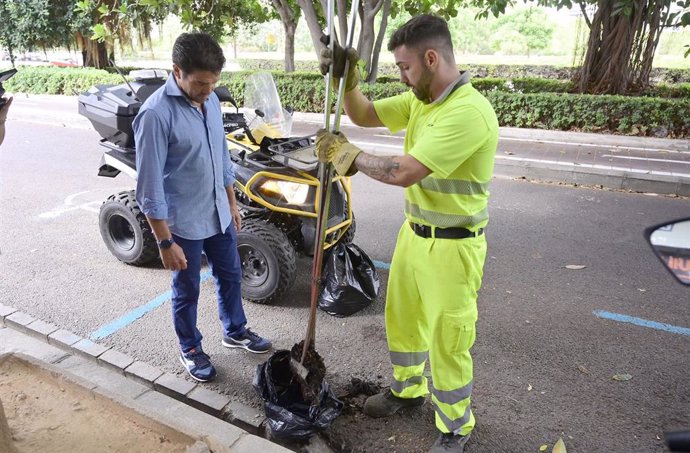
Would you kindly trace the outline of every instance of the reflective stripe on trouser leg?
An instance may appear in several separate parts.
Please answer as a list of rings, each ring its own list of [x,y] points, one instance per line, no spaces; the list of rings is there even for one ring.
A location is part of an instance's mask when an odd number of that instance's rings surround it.
[[[427,379],[423,374],[428,354],[428,341],[426,325],[423,319],[422,302],[414,278],[413,267],[409,265],[409,252],[408,241],[405,236],[405,230],[412,231],[405,223],[399,233],[389,275],[385,313],[385,319],[387,338],[393,370],[393,379],[391,385],[391,389],[394,395],[405,398],[413,398],[429,394]]]
[[[401,230],[399,241],[405,246],[407,258],[405,266],[410,267],[415,286],[422,300],[421,313],[407,311],[407,318],[418,319],[424,330],[423,336],[428,339],[429,360],[434,388],[432,399],[436,412],[436,425],[440,431],[466,435],[471,431],[475,422],[470,408],[473,373],[472,359],[469,351],[475,340],[475,325],[477,318],[476,297],[481,284],[482,271],[486,253],[486,242],[484,236],[457,240],[422,238],[415,235],[409,227]]]

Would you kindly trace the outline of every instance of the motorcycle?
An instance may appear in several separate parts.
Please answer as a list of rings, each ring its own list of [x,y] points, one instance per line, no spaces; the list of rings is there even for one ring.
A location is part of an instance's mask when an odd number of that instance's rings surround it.
[[[690,285],[690,218],[684,218],[647,228],[644,234],[647,241],[656,255],[661,261],[666,269],[672,274],[677,281],[684,285]],[[664,433],[664,438],[667,446],[671,452],[690,452],[690,430],[669,431]]]
[[[226,87],[219,87],[215,90],[222,104],[232,104],[232,109],[223,108],[223,122],[231,158],[235,165],[235,192],[242,218],[242,229],[238,235],[238,247],[243,274],[242,295],[244,299],[258,303],[271,303],[279,301],[295,280],[297,254],[312,255],[315,241],[319,194],[322,189],[316,174],[317,160],[314,154],[314,136],[290,137],[292,119],[289,110],[282,108],[272,75],[259,73],[248,77],[244,96],[245,104],[241,110]],[[87,118],[101,136],[100,143],[104,148],[97,175],[112,178],[122,173],[136,180],[136,153],[132,123],[143,102],[166,82],[167,72],[160,70],[140,70],[130,72],[131,80],[119,85],[98,85],[79,96],[79,113]],[[101,207],[99,214],[99,229],[105,245],[118,260],[134,266],[146,265],[159,259],[157,244],[152,231],[136,200],[134,189],[110,195]],[[333,178],[324,248],[329,248],[339,242],[352,242],[356,229],[351,197],[350,179],[346,177]]]

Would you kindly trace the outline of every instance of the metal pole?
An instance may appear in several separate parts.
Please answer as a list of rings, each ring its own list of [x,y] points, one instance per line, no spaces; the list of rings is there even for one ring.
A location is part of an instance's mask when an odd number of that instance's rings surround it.
[[[304,363],[309,346],[315,344],[315,334],[316,312],[321,285],[321,273],[322,269],[326,227],[328,222],[329,204],[331,195],[333,172],[332,164],[320,162],[318,168],[318,178],[320,185],[317,215],[311,287],[310,315],[300,363]],[[340,125],[341,106],[344,96],[345,80],[349,66],[349,60],[345,67],[345,72],[340,81],[333,128],[330,130],[334,133],[338,133]],[[326,130],[330,129],[331,88],[333,67],[332,63],[329,72],[326,76],[326,99],[324,125]],[[332,33],[334,10],[334,0],[328,0],[327,7],[327,35],[329,39],[329,46],[333,55],[334,40]],[[350,28],[347,38],[347,48],[352,45],[359,0],[353,0],[352,7]]]

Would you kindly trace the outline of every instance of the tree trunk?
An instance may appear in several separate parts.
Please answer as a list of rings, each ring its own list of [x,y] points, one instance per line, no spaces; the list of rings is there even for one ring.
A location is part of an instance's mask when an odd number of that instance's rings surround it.
[[[348,31],[348,13],[347,0],[337,0],[338,31],[339,30],[340,41],[343,46],[345,45],[345,41],[344,41]]]
[[[390,12],[391,0],[383,0],[383,9],[381,22],[378,35],[372,52],[371,65],[366,81],[369,83],[373,83],[376,81],[377,77],[379,58],[385,36],[385,33],[387,29],[387,20]]]
[[[311,38],[313,43],[317,58],[320,57],[321,49],[325,46],[319,41],[322,34],[321,26],[319,23],[317,14],[312,0],[296,0],[303,13],[309,29]]]
[[[92,67],[102,69],[108,66],[108,50],[105,42],[100,42],[87,38],[80,33],[77,33],[77,41],[81,48],[83,60],[83,67]]]
[[[284,65],[286,72],[293,72],[295,68],[294,57],[294,39],[297,23],[299,16],[294,15],[287,0],[272,0],[272,4],[279,15],[285,32]]]
[[[295,69],[295,63],[294,59],[295,49],[295,37],[296,25],[294,22],[291,24],[284,24],[285,34],[285,72],[293,72]]]
[[[377,69],[373,67],[373,51],[376,38],[375,25],[376,17],[384,4],[384,0],[363,0],[361,7],[361,14],[362,20],[358,50],[360,58],[365,61],[366,81],[371,81],[371,74],[374,73],[374,82]],[[379,35],[385,35],[385,27],[379,30]],[[383,26],[388,22],[382,22]],[[376,57],[378,62],[378,54]]]
[[[590,31],[584,63],[574,78],[577,92],[599,94],[629,94],[642,91],[648,87],[653,58],[670,4],[667,0],[648,3],[648,0],[633,0],[629,14],[615,11],[616,0],[599,0],[597,10],[591,21]]]

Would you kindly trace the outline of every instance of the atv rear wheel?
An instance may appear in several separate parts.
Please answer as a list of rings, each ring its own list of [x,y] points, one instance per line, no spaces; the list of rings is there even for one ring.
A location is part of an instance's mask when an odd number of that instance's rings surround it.
[[[293,283],[296,267],[295,249],[285,233],[273,224],[257,219],[244,219],[241,230],[238,234],[238,247],[242,271],[242,295],[244,299],[257,303],[266,304],[278,300]]]
[[[124,191],[110,196],[100,208],[99,219],[99,226],[101,235],[105,244],[112,254],[121,261],[131,265],[141,265],[149,263],[157,259],[159,255],[157,244],[154,236],[146,218],[139,208],[135,198],[135,191]]]

